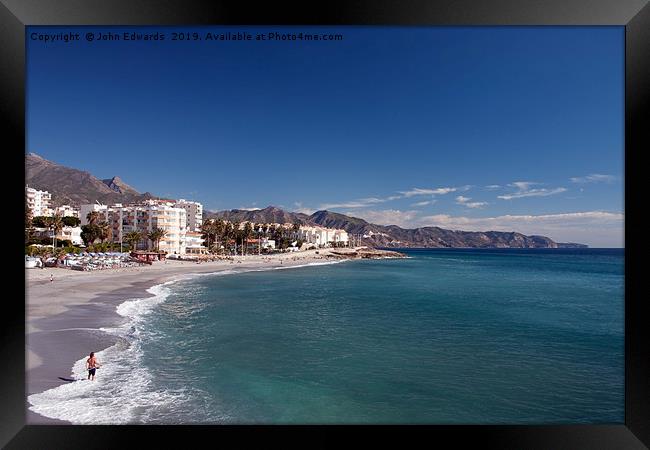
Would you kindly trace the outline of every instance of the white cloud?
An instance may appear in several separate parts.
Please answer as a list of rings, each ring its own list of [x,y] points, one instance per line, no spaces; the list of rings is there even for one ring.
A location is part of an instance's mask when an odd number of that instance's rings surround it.
[[[518,181],[516,182],[510,183],[509,186],[516,187],[520,190],[525,191],[529,189],[531,185],[536,185],[541,184],[536,182],[522,181]]]
[[[592,174],[582,177],[573,177],[569,180],[574,183],[596,183],[601,182],[610,183],[617,179],[616,177],[611,175],[597,174]]]
[[[353,201],[340,203],[335,203],[321,204],[319,207],[320,210],[325,210],[337,208],[358,208],[370,206],[376,202],[365,202],[361,200],[357,201]]]
[[[516,192],[515,193],[498,196],[499,199],[509,200],[518,198],[531,197],[539,197],[548,196],[560,193],[567,191],[566,188],[560,187],[561,188],[549,189],[542,188]]]
[[[434,199],[433,200],[423,201],[414,203],[410,206],[422,207],[420,206],[425,206],[433,204],[437,202],[438,201]]]
[[[444,188],[428,189],[414,188],[408,191],[400,191],[403,197],[409,198],[413,196],[420,195],[443,195],[457,190],[457,188],[445,187]]]
[[[489,203],[485,202],[470,202],[471,198],[466,197],[462,196],[457,196],[456,198],[456,202],[457,204],[465,206],[469,208],[480,208],[487,205]]]
[[[489,185],[485,186],[486,189],[491,190],[495,190],[500,188],[502,186],[494,184],[496,185]]]
[[[507,186],[516,187],[517,191],[513,193],[498,196],[499,199],[509,200],[513,199],[529,197],[540,197],[553,195],[564,192],[568,189],[561,187],[553,189],[539,188],[531,189],[531,186],[542,184],[537,182],[523,181],[518,181],[509,184]]]
[[[539,215],[505,215],[494,217],[482,217],[478,218],[441,214],[422,217],[410,226],[438,226],[444,228],[468,231],[514,231],[529,235],[543,235],[549,237],[557,242],[571,242],[584,243],[594,247],[624,247],[624,214],[599,211],[580,212]]]
[[[388,210],[372,210],[348,211],[343,213],[350,216],[362,218],[371,223],[382,225],[396,225],[402,227],[408,227],[418,215],[419,211],[411,210],[403,211],[390,209]]]
[[[310,208],[304,207],[302,202],[294,202],[294,208],[293,212],[301,213],[309,215],[314,214],[315,210]]]
[[[331,203],[321,204],[318,208],[322,210],[338,208],[362,208],[378,204],[405,198],[409,198],[414,196],[427,195],[433,196],[438,195],[442,195],[458,190],[456,189],[467,190],[471,188],[470,184],[460,188],[442,187],[444,188],[428,189],[414,188],[408,191],[399,191],[399,195],[394,195],[384,198],[370,197],[339,203]],[[433,200],[426,204],[433,204]]]

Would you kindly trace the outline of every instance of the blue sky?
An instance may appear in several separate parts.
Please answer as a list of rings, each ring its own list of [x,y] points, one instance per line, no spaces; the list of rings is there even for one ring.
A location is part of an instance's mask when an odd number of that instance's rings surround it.
[[[166,33],[164,42],[85,41],[85,32],[111,31],[115,33],[137,30],[131,27],[32,27],[28,30],[27,149],[53,161],[88,171],[103,179],[117,175],[141,192],[200,201],[209,210],[264,207],[270,204],[308,213],[322,208],[358,216],[377,223],[411,227],[432,225],[467,230],[511,230],[604,247],[623,246],[624,64],[624,31],[622,27],[411,27],[256,27],[182,28],[199,34],[244,31],[251,33],[285,32],[341,33],[343,41],[171,41],[172,27],[146,27],[140,31]],[[54,34],[69,31],[80,32],[81,41],[45,43],[30,38],[31,33]]]

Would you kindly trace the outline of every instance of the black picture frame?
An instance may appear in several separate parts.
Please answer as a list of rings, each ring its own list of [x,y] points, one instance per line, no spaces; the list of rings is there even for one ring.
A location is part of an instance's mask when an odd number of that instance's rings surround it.
[[[253,7],[243,2],[227,1],[116,0],[112,1],[92,0],[0,0],[0,115],[7,132],[2,134],[5,174],[18,173],[18,181],[10,181],[11,203],[5,224],[11,231],[5,236],[17,236],[23,223],[24,193],[20,181],[20,167],[24,167],[25,131],[25,26],[34,25],[331,25],[616,25],[625,27],[625,421],[622,425],[439,426],[353,427],[382,440],[388,433],[403,436],[414,434],[434,445],[444,441],[457,445],[470,444],[482,447],[524,449],[551,448],[647,448],[650,444],[650,340],[646,325],[641,268],[637,263],[644,248],[639,232],[640,218],[635,198],[641,190],[641,154],[649,148],[647,134],[650,76],[650,7],[647,0],[592,1],[584,0],[493,0],[489,1],[465,0],[390,2],[386,0],[264,3]],[[9,448],[113,448],[134,443],[135,439],[144,438],[169,445],[177,438],[192,446],[206,438],[216,445],[220,439],[234,432],[242,439],[275,434],[275,430],[306,431],[302,445],[324,444],[331,431],[350,431],[352,427],[288,426],[91,426],[25,425],[25,306],[19,299],[26,286],[24,270],[18,261],[25,251],[18,240],[7,239],[6,258],[15,276],[4,279],[3,307],[10,312],[2,315],[0,361],[3,365],[0,399],[0,445]]]

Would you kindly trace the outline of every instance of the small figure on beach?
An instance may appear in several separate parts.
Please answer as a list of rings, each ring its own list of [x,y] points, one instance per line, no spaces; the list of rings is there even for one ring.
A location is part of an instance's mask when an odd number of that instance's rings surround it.
[[[50,277],[50,282],[53,282],[54,278],[53,279],[53,274],[51,274]]]
[[[94,352],[91,352],[86,362],[86,367],[88,371],[88,379],[94,381],[96,369],[100,367],[100,366],[97,359],[94,354]]]

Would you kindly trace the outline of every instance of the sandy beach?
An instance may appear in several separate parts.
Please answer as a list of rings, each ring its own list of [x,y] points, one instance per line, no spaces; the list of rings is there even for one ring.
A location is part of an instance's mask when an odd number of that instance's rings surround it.
[[[116,307],[127,299],[149,297],[148,288],[189,274],[212,273],[226,270],[271,269],[278,267],[291,267],[359,257],[353,249],[323,249],[271,255],[251,255],[207,262],[201,262],[169,260],[146,266],[85,272],[60,268],[26,269],[26,371],[27,395],[42,392],[67,382],[61,379],[70,377],[72,364],[92,351],[99,351],[114,344],[116,337],[103,332],[99,328],[119,325],[125,319],[116,313]],[[63,424],[67,422],[50,419],[27,410],[27,424]]]

